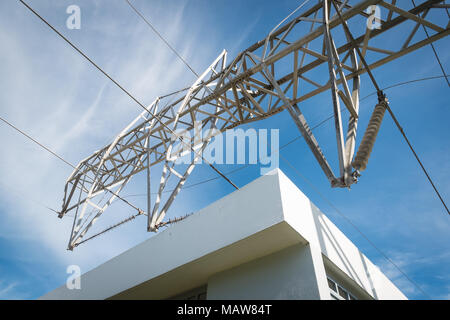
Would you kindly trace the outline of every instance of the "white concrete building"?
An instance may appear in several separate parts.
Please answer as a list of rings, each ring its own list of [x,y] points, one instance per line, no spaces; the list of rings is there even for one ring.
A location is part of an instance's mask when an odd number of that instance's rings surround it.
[[[400,290],[295,186],[281,171],[277,169],[219,200],[189,217],[81,276],[81,290],[68,290],[65,285],[45,295],[41,299],[249,299],[407,299]]]

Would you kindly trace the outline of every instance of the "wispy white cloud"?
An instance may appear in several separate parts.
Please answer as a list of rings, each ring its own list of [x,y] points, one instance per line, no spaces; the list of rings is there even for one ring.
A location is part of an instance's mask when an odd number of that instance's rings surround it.
[[[435,265],[447,265],[450,255],[450,252],[445,252],[435,255],[430,254],[426,256],[420,256],[414,252],[403,252],[391,251],[387,253],[390,258],[395,264],[395,266],[389,261],[382,259],[376,261],[383,273],[405,294],[410,297],[429,298],[423,295],[423,290],[427,295],[431,295],[432,298],[440,299],[441,295],[437,296],[434,293],[437,288],[430,288],[430,286],[425,283],[415,280],[416,272],[426,270]],[[443,279],[442,275],[436,274],[434,278],[439,279],[440,277],[440,282],[449,283],[448,275],[444,276],[448,279]],[[446,285],[448,289],[450,285]]]
[[[14,295],[12,294],[14,289],[17,285],[17,283],[11,283],[7,284],[2,281],[0,281],[0,299],[11,299]]]
[[[74,164],[112,140],[123,127],[141,111],[138,106],[87,63],[62,41],[42,26],[40,21],[33,19],[18,27],[11,20],[0,22],[0,40],[6,50],[0,51],[0,68],[8,74],[8,79],[2,78],[7,94],[0,95],[0,113],[18,126]],[[40,252],[29,252],[40,263],[51,261],[61,265],[59,276],[64,277],[66,264],[79,264],[85,271],[148,237],[144,227],[124,227],[106,235],[104,239],[69,253],[66,248],[72,221],[68,219],[58,220],[56,215],[27,198],[36,199],[59,210],[64,183],[72,169],[7,127],[0,125],[0,141],[4,152],[0,161],[2,184],[0,203],[4,209],[0,218],[0,234],[13,241],[26,241]],[[133,23],[126,25],[119,22],[120,28],[105,22],[104,11],[98,9],[97,3],[96,23],[90,26],[85,23],[80,30],[83,34],[82,47],[115,78],[144,103],[150,102],[157,96],[180,88],[194,81],[186,68],[154,34],[131,12]],[[194,58],[194,63],[207,64],[205,57],[213,55],[217,49],[204,44],[198,51],[199,34],[181,36],[179,30],[187,28],[182,19],[184,10],[181,6],[173,9],[171,23],[166,25],[165,34],[175,44],[180,47],[183,54]],[[129,208],[117,205],[109,209],[107,217],[119,217],[130,212]],[[103,35],[102,46],[97,47],[97,38],[91,34]],[[136,232],[129,232],[137,228],[143,231],[136,236]],[[13,290],[14,285],[9,285],[4,291]],[[24,11],[17,11],[12,14],[23,15]],[[50,12],[42,12],[45,17]],[[8,185],[14,186],[9,191]]]

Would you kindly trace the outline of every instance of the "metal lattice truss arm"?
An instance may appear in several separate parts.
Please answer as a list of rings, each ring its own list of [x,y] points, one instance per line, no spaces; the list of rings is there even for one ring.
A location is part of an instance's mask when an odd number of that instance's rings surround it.
[[[267,37],[240,53],[230,64],[226,64],[227,53],[223,52],[187,91],[176,92],[171,96],[157,99],[142,113],[110,144],[79,163],[76,169],[67,180],[61,217],[72,210],[76,212],[69,248],[76,246],[95,221],[100,217],[118,194],[134,175],[153,166],[159,163],[163,164],[158,193],[152,208],[149,200],[148,219],[148,229],[155,231],[199,159],[201,152],[215,135],[240,125],[267,118],[286,109],[289,113],[333,187],[348,187],[357,180],[351,166],[355,145],[359,108],[360,75],[368,71],[360,65],[355,50],[356,45],[360,47],[370,68],[374,69],[448,35],[449,31],[448,21],[430,20],[432,10],[445,10],[447,6],[438,0],[422,1],[416,8],[404,7],[405,1],[364,0],[353,4],[354,1],[336,1],[342,17],[354,36],[355,42],[348,39],[342,27],[342,23],[330,1],[320,0],[294,19],[270,33]],[[326,159],[299,106],[302,102],[327,90],[331,92],[331,103],[334,114],[339,171],[337,177]],[[383,9],[379,29],[366,29],[366,21],[371,15],[366,10],[374,4]],[[186,144],[195,149],[191,163],[177,170],[177,160],[186,154]],[[195,140],[195,126],[208,130],[212,133],[199,142]],[[345,137],[341,113],[341,104],[350,112]],[[184,143],[177,142],[172,131],[190,133],[191,139],[183,139]],[[388,41],[379,41],[381,37],[386,37],[391,33],[405,41],[393,44]],[[169,177],[176,180],[174,191],[164,192]],[[430,36],[426,37],[417,31],[421,25],[430,30]],[[412,24],[408,32],[398,26]],[[324,81],[321,69],[329,75]],[[164,124],[154,118],[149,114],[155,114]],[[165,193],[169,194],[166,200],[162,199]]]

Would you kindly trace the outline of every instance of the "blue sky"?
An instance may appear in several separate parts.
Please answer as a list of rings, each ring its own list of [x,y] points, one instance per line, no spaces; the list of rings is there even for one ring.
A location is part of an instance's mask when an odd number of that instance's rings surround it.
[[[16,0],[0,1],[0,87],[0,114],[74,164],[110,142],[142,110]],[[64,283],[68,264],[78,264],[85,272],[151,236],[146,230],[145,221],[138,219],[72,252],[66,250],[72,220],[56,218],[54,213],[42,207],[42,203],[59,210],[62,200],[64,184],[72,169],[5,125],[0,125],[0,176],[0,299],[34,299]],[[381,249],[434,299],[450,299],[450,220],[395,126],[390,117],[386,116],[367,169],[357,185],[350,190],[332,189],[302,138],[280,152]],[[28,0],[32,7],[75,43],[141,101],[148,104],[158,96],[189,85],[195,81],[194,76],[122,0],[107,1],[67,0]],[[274,26],[299,5],[300,1],[152,1],[134,0],[135,5],[198,72],[206,68],[224,48],[228,50],[229,58],[265,36]],[[392,107],[444,198],[448,200],[450,193],[449,98],[449,88],[442,78],[386,90]],[[315,204],[373,261],[412,299],[426,298],[401,275],[284,162],[280,160],[280,167]],[[427,46],[373,71],[380,86],[385,87],[399,82],[442,74],[430,48]],[[233,191],[227,183],[220,179],[182,191],[174,203],[169,216],[176,216],[197,210]],[[332,114],[330,95],[326,92],[300,105],[312,126]],[[280,146],[300,134],[286,112],[252,125],[256,128],[280,128]],[[331,163],[337,168],[333,122],[329,122],[314,131]],[[253,165],[229,175],[241,187],[260,176],[259,165]],[[66,7],[72,4],[80,5],[82,15],[81,30],[66,29]],[[361,101],[359,142],[376,101],[375,95]],[[216,176],[211,169],[203,165],[196,168],[186,185]],[[450,55],[448,38],[434,44],[447,71]],[[123,194],[142,194],[145,189],[143,177],[137,177]],[[362,76],[361,97],[374,92],[367,76]],[[119,203],[108,210],[109,215],[133,211]],[[240,167],[236,165],[218,165],[220,170],[228,172]],[[145,207],[145,197],[130,197],[138,206]],[[394,44],[398,39],[392,37],[381,39]]]

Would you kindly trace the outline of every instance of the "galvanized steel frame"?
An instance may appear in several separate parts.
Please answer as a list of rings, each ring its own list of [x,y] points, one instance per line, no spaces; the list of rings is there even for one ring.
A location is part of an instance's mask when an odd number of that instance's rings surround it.
[[[383,7],[387,12],[386,20],[381,19],[381,29],[358,28],[366,32],[358,36],[354,36],[356,44],[351,42],[342,30],[341,22],[329,0],[320,0],[294,19],[270,33],[267,37],[238,54],[230,64],[226,64],[227,52],[223,52],[195,82],[191,87],[157,99],[118,135],[112,143],[80,162],[66,182],[61,217],[74,209],[76,213],[69,243],[69,250],[74,248],[134,175],[148,169],[148,231],[156,231],[167,211],[199,160],[198,152],[182,174],[173,169],[185,149],[182,142],[176,148],[176,140],[171,132],[178,131],[193,132],[197,123],[202,128],[208,127],[213,134],[199,142],[189,141],[190,146],[201,152],[215,135],[240,125],[261,120],[287,109],[324,172],[333,187],[348,187],[357,181],[357,172],[352,171],[351,164],[354,155],[359,108],[360,76],[367,71],[359,64],[355,49],[357,43],[364,55],[368,52],[375,52],[384,56],[365,57],[372,70],[448,35],[450,25],[440,26],[438,22],[427,20],[430,10],[444,10],[449,7],[440,0],[428,0],[411,9],[403,8],[398,1],[366,0],[350,5],[351,1],[337,1],[343,19],[346,23],[357,17],[370,17],[365,11],[371,4]],[[331,90],[339,165],[339,177],[335,176],[298,105],[302,102],[329,89]],[[394,50],[386,47],[369,45],[370,40],[396,28],[407,21],[414,21],[414,26],[399,49]],[[163,162],[163,169],[157,196],[153,208],[150,199],[150,167]],[[170,175],[177,180],[176,186],[163,204],[162,197]],[[329,77],[326,83],[320,84],[321,78],[310,72],[324,65],[328,68]],[[341,115],[341,101],[350,113],[345,140]],[[417,31],[421,24],[431,30],[430,37],[420,37]],[[336,41],[339,37],[347,40],[337,48]],[[302,91],[307,83],[314,88],[309,91]],[[311,49],[321,39],[321,48]],[[286,74],[281,74],[287,65],[291,71]],[[151,114],[155,114],[165,125],[155,119]],[[359,33],[352,30],[353,35]]]

